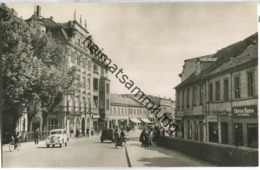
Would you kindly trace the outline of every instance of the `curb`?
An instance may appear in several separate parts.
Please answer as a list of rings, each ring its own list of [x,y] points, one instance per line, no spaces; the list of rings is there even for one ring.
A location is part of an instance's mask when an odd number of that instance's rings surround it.
[[[128,167],[132,167],[128,153],[126,144],[125,146],[126,157],[127,161]]]

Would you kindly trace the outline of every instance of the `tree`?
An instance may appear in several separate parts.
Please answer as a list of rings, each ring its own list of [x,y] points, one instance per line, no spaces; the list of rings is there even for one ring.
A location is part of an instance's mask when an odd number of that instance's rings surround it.
[[[50,33],[42,34],[34,23],[28,23],[16,16],[14,10],[10,9],[4,4],[1,5],[2,33],[2,75],[3,85],[2,94],[3,112],[4,116],[11,116],[16,123],[24,108],[28,108],[28,116],[29,120],[40,112],[42,112],[44,117],[53,112],[55,108],[57,108],[61,102],[65,94],[69,93],[71,91],[75,90],[74,81],[75,68],[67,68],[65,55],[66,49],[53,38]]]

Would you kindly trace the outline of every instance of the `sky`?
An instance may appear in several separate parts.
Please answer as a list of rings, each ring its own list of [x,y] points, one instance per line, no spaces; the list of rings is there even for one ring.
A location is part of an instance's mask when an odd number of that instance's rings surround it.
[[[182,72],[182,67],[186,59],[192,58],[215,53],[219,50],[229,45],[242,40],[251,35],[257,32],[257,3],[72,3],[68,4],[64,3],[36,3],[41,6],[42,16],[48,18],[52,15],[55,22],[66,22],[73,19],[75,8],[78,22],[81,14],[83,22],[86,18],[87,24],[87,29],[92,36],[96,44],[111,58],[113,63],[122,68],[124,73],[140,88],[147,94],[163,97],[175,99],[175,92],[174,87],[178,85],[181,81],[178,75]],[[28,19],[33,13],[35,4],[7,4],[8,7],[14,8],[23,19]],[[131,93],[118,80],[115,76],[110,74],[111,86],[111,93]]]

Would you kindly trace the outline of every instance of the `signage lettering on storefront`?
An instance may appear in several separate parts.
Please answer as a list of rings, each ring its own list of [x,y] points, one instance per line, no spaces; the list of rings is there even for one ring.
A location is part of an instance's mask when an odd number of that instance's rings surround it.
[[[234,116],[243,117],[256,117],[257,115],[257,107],[256,105],[254,106],[249,106],[237,107],[233,107],[232,110]]]
[[[215,115],[209,115],[207,119],[208,119],[209,122],[217,122],[217,116]]]

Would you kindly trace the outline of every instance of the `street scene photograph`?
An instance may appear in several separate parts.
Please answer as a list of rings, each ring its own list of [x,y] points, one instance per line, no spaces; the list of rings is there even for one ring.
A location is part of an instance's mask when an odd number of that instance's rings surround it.
[[[258,4],[237,2],[233,3],[224,2],[218,3],[200,2],[194,3],[172,2],[150,3],[138,2],[118,2],[114,3],[1,3],[1,107],[2,118],[1,127],[1,168],[96,168],[211,167],[259,167],[258,144],[258,19]]]

